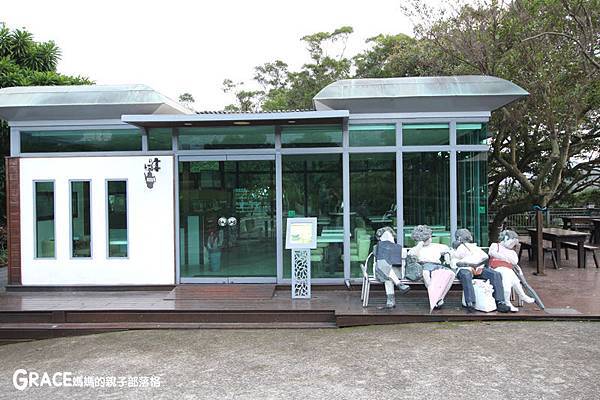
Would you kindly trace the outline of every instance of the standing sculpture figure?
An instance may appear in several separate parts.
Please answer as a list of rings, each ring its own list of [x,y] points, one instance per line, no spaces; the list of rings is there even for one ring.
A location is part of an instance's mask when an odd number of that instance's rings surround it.
[[[443,268],[442,256],[447,263],[449,260],[450,247],[437,243],[432,243],[432,229],[426,225],[417,225],[414,229],[411,235],[412,239],[416,242],[416,245],[408,251],[408,255],[415,257],[417,261],[421,264],[423,269],[422,273],[425,286],[429,288],[431,280],[431,273],[435,270]],[[445,296],[451,288],[453,279],[452,278],[444,290],[439,301],[437,303],[436,308],[442,307]]]
[[[505,301],[504,289],[502,281],[502,275],[487,266],[487,256],[473,241],[472,233],[466,229],[457,229],[455,236],[455,240],[453,244],[454,251],[453,251],[451,264],[458,270],[457,277],[462,284],[465,301],[468,312],[473,312],[475,309],[475,292],[472,279],[481,279],[488,280],[494,289],[493,296],[496,302],[497,311],[501,312],[518,311],[513,307],[511,308]]]
[[[493,243],[489,250],[490,259],[489,266],[501,274],[503,283],[505,301],[511,308],[511,310],[516,309],[510,302],[510,294],[513,288],[521,300],[526,303],[532,303],[536,300],[526,294],[519,279],[513,270],[514,266],[518,265],[519,259],[517,254],[514,249],[518,242],[518,237],[517,233],[511,230],[504,230],[499,234],[499,243]]]

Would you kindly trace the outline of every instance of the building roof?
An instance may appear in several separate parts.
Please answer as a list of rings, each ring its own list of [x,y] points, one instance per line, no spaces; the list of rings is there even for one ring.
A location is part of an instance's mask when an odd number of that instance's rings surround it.
[[[497,77],[481,75],[470,75],[466,76],[412,77],[365,79],[350,79],[337,81],[323,88],[313,99],[316,110],[346,109],[353,113],[398,113],[421,112],[445,112],[492,111],[529,94],[525,90],[513,83]]]
[[[0,89],[0,118],[10,121],[93,119],[120,119],[122,114],[188,114],[192,112],[174,101],[145,85],[89,85],[55,86],[13,87]]]
[[[280,124],[292,124],[299,122],[306,124],[331,123],[338,123],[349,116],[348,110],[327,110],[325,111],[287,111],[256,113],[257,112],[243,113],[206,113],[186,115],[122,115],[122,121],[137,126],[150,128],[155,127],[188,126],[217,125],[248,124],[257,125],[263,125],[275,123]]]

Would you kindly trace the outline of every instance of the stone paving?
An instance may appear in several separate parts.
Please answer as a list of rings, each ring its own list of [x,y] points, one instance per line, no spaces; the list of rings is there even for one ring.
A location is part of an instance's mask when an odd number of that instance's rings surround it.
[[[0,346],[0,399],[260,399],[486,399],[598,399],[600,391],[600,322],[488,322],[415,324],[316,330],[171,330],[135,331],[46,340]],[[109,377],[103,384],[124,384],[122,388],[78,388],[34,387],[19,391],[12,386],[13,372],[19,368],[40,373],[70,372],[75,376]]]

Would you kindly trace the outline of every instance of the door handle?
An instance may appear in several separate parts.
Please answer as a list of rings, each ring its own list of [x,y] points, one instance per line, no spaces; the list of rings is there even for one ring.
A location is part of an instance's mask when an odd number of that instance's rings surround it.
[[[237,220],[236,218],[232,216],[227,219],[227,224],[230,226],[235,226],[237,224]]]
[[[218,220],[218,225],[221,227],[225,227],[227,225],[228,221],[226,217],[220,217]]]

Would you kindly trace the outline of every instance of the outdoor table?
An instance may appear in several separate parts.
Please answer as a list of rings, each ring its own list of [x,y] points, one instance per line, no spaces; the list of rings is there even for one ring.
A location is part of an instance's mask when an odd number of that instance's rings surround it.
[[[564,219],[563,220],[563,229],[573,229],[573,227],[578,225],[589,224],[592,218],[593,217],[587,216],[565,216],[560,218]]]
[[[587,233],[563,229],[557,228],[543,228],[543,239],[546,240],[551,241],[556,252],[556,261],[559,268],[561,267],[561,243],[566,242],[577,242],[578,246],[578,268],[584,268],[584,245],[588,235]],[[528,231],[530,235],[534,256],[537,257],[537,246],[534,244],[537,243],[536,236],[537,232],[535,228],[530,228]]]
[[[594,218],[590,220],[593,224],[592,238],[591,242],[594,244],[600,244],[600,218]]]

